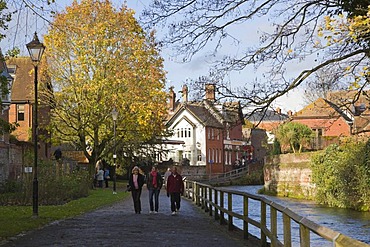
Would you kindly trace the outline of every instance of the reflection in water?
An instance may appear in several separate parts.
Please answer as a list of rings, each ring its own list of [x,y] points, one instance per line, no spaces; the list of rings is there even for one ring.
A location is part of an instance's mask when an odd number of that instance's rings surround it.
[[[283,197],[277,197],[261,195],[283,206],[287,207],[297,214],[301,215],[318,224],[339,232],[350,237],[366,243],[370,243],[370,212],[358,212],[353,210],[327,207],[316,204],[312,201],[292,199]],[[251,199],[249,202],[249,209],[250,217],[259,221],[260,207],[260,203]],[[261,186],[229,186],[224,188],[234,190],[245,192],[256,195]],[[331,243],[311,232],[311,246],[333,246]],[[292,241],[293,246],[299,246],[299,225],[292,220]],[[243,209],[242,197],[238,196],[233,196],[233,210],[241,213]],[[278,212],[278,234],[280,239],[283,239],[282,228],[282,214]],[[260,237],[260,229],[250,225],[249,229],[251,234]],[[237,219],[234,219],[234,224],[240,228],[242,228],[243,222]],[[225,199],[225,205],[227,205],[227,196]],[[267,225],[269,226],[270,222],[268,217]],[[269,215],[269,208],[266,209]]]

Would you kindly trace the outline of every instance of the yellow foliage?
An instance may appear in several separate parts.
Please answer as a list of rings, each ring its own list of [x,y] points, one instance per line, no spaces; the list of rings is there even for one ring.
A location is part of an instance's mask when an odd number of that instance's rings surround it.
[[[53,136],[70,141],[86,141],[80,135],[93,141],[96,147],[104,142],[108,143],[112,140],[113,122],[111,114],[114,107],[118,110],[117,133],[121,138],[130,136],[138,141],[144,141],[156,133],[161,133],[163,129],[163,120],[166,113],[166,94],[164,90],[165,73],[163,67],[163,60],[160,56],[155,43],[154,35],[145,33],[134,17],[134,12],[123,5],[119,10],[115,9],[109,1],[83,0],[73,2],[66,10],[56,15],[48,34],[44,38],[49,72],[54,88],[54,106],[52,123],[62,132]]]

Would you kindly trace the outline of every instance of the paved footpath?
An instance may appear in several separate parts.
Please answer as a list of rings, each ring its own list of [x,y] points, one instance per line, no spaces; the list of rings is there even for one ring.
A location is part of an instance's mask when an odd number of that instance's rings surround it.
[[[170,203],[163,188],[160,195],[160,206],[158,214],[149,214],[148,191],[144,186],[141,201],[143,210],[141,214],[134,214],[133,204],[131,196],[116,204],[87,213],[77,217],[61,221],[55,222],[43,228],[12,239],[1,246],[18,246],[23,247],[32,246],[87,246],[91,247],[98,246],[128,246],[132,247],[141,246],[161,246],[166,247],[193,246],[210,247],[219,246],[232,247],[245,246],[252,247],[257,246],[256,242],[243,240],[240,234],[235,232],[229,232],[225,226],[221,226],[211,217],[197,207],[189,200],[182,198],[180,211],[178,215],[172,216],[170,210]]]

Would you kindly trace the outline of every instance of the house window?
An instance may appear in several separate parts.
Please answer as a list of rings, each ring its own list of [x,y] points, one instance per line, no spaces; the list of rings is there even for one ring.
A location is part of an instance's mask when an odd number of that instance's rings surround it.
[[[211,139],[215,139],[214,136],[214,129],[212,127],[211,132]]]
[[[217,135],[217,140],[220,140],[220,136],[221,132],[218,128]]]
[[[18,105],[17,106],[17,121],[24,121],[24,110],[25,106],[24,104],[20,104]]]
[[[209,127],[207,133],[208,141],[210,138],[210,133],[211,131]]]
[[[201,152],[199,149],[197,152],[197,161],[202,161],[202,157]]]
[[[191,137],[191,130],[192,129],[188,128],[188,137]]]

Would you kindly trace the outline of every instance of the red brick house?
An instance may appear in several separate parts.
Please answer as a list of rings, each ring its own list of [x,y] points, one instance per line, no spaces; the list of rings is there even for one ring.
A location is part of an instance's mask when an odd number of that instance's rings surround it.
[[[329,92],[326,99],[320,98],[315,101],[294,114],[291,118],[291,121],[298,122],[306,125],[312,129],[315,133],[315,137],[311,149],[321,149],[332,143],[337,142],[339,138],[354,135],[363,135],[368,136],[368,130],[370,130],[370,120],[369,101],[366,96],[360,95],[357,99],[357,91],[342,91],[338,92]]]
[[[183,99],[181,103],[176,101],[176,96],[172,88],[170,90],[170,100],[169,104],[170,108],[169,115],[166,126],[174,134],[169,138],[173,141],[178,141],[178,146],[173,143],[165,147],[168,151],[167,155],[163,159],[171,159],[177,162],[181,162],[185,157],[189,162],[189,166],[205,166],[208,174],[223,173],[232,169],[234,163],[242,158],[243,147],[246,143],[243,140],[242,134],[243,116],[239,102],[233,102],[217,103],[215,97],[215,85],[209,83],[206,87],[205,99],[200,101],[188,101],[188,90],[187,85],[183,87],[182,95]]]
[[[9,112],[9,123],[16,123],[19,125],[16,130],[12,133],[19,141],[32,142],[32,127],[34,95],[34,67],[30,58],[28,57],[20,57],[16,58],[11,58],[6,61],[10,73],[14,79],[14,82],[12,87],[11,102]],[[38,133],[39,147],[39,153],[38,151],[39,158],[45,159],[51,157],[51,150],[50,137],[44,127],[50,120],[50,107],[39,102],[38,113],[38,123],[39,129]],[[39,86],[43,83],[45,83],[45,77],[41,75],[39,70],[38,80]]]

